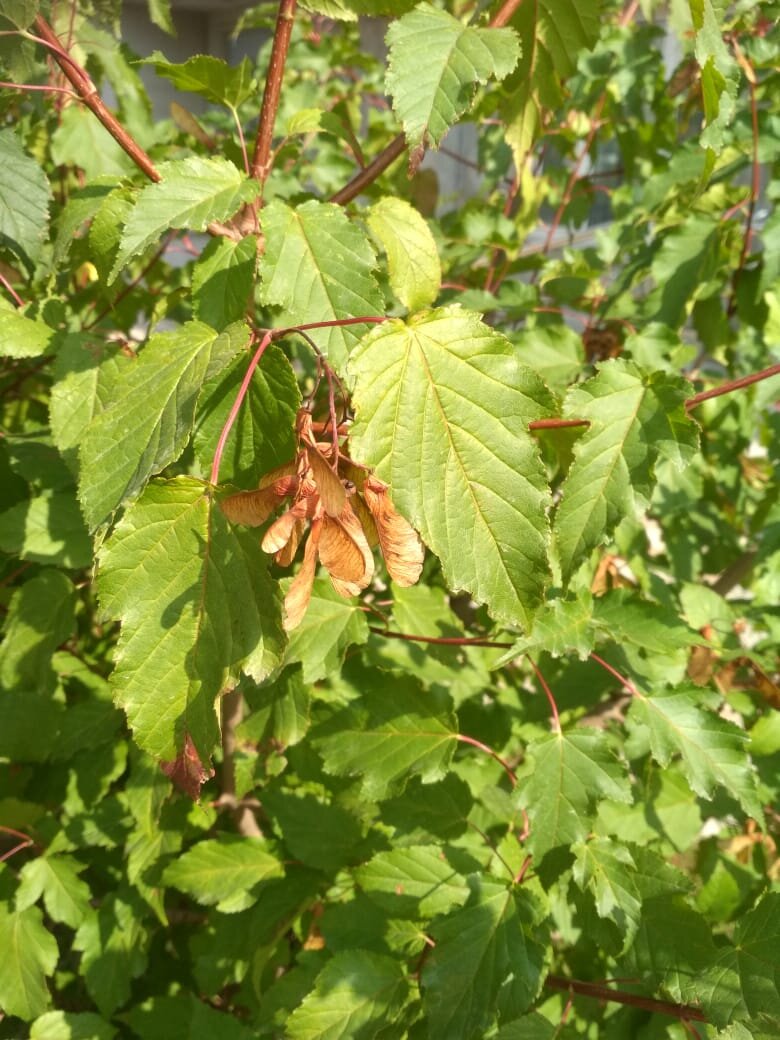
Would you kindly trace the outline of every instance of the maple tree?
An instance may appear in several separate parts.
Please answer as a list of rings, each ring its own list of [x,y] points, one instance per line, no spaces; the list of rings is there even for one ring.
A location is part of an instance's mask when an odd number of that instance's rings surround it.
[[[136,57],[117,43],[120,0],[0,0],[0,916],[0,1038],[225,1037],[547,1040],[556,1037],[775,1038],[780,1027],[780,875],[778,843],[780,519],[774,469],[780,437],[780,258],[777,4],[575,0],[307,0],[257,4],[238,25],[269,30],[256,62],[143,55],[144,67],[211,106],[198,118],[181,104],[155,123]],[[439,198],[429,155],[435,151],[475,173],[474,197]],[[386,59],[361,46],[361,15],[386,18]],[[446,134],[460,121],[474,128],[476,154],[453,152]],[[149,16],[167,33],[175,28],[167,0],[148,0]]]

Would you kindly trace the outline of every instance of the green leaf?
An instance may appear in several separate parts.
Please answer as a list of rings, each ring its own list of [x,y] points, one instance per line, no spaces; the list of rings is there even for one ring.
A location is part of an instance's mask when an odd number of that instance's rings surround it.
[[[667,654],[675,650],[695,645],[706,645],[706,641],[671,610],[660,605],[640,599],[635,593],[626,589],[613,589],[609,593],[594,600],[594,618],[603,636],[619,644],[632,644],[655,654]]]
[[[290,363],[277,346],[267,348],[255,372],[238,416],[232,428],[221,460],[220,481],[246,489],[257,488],[262,477],[271,470],[292,460],[296,452],[295,421],[300,402],[300,391]],[[237,359],[203,387],[199,397],[194,440],[194,449],[204,475],[209,474],[219,438],[237,394],[248,363],[246,355],[242,353]]]
[[[133,209],[134,195],[129,188],[124,186],[114,190],[103,200],[92,218],[88,236],[90,258],[103,282],[109,284],[113,281],[111,273],[117,257],[122,235],[122,230]]]
[[[54,331],[42,322],[28,318],[4,303],[0,307],[0,356],[15,358],[24,358],[39,357],[46,353],[50,346],[54,335]]]
[[[57,127],[50,139],[52,161],[57,165],[77,167],[83,171],[88,181],[110,175],[114,179],[130,175],[136,168],[133,162],[110,133],[105,129],[100,121],[84,106],[73,104],[65,107],[60,114]]]
[[[662,239],[653,260],[651,269],[658,288],[648,297],[647,306],[653,320],[664,323],[673,328],[683,324],[701,285],[706,285],[716,271],[718,244],[721,235],[720,222],[711,215],[690,215],[686,222],[671,229]]]
[[[582,337],[565,325],[539,326],[513,333],[511,337],[516,346],[518,359],[531,368],[556,392],[563,392],[569,385],[583,370],[585,359]]]
[[[383,821],[395,829],[394,842],[419,843],[423,841],[450,840],[459,836],[468,828],[468,818],[474,803],[470,790],[464,781],[452,773],[448,773],[440,782],[423,784],[419,777],[413,778],[399,797],[383,802],[381,808]]]
[[[372,234],[384,249],[387,255],[390,283],[394,293],[411,313],[432,304],[438,295],[441,283],[441,266],[435,241],[428,225],[418,211],[405,201],[399,198],[385,197],[371,207],[367,217],[367,222]]]
[[[7,19],[18,29],[26,29],[34,20],[39,8],[39,0],[0,0],[0,17]]]
[[[38,856],[25,864],[20,873],[20,885],[15,899],[18,910],[24,910],[39,900],[42,896],[47,913],[54,921],[65,924],[74,929],[78,928],[90,908],[91,893],[89,886],[77,875],[85,869],[83,865],[71,857],[62,855]]]
[[[580,590],[576,600],[555,599],[545,604],[535,619],[529,635],[518,640],[513,647],[494,662],[493,667],[497,669],[522,654],[544,652],[557,658],[575,652],[581,660],[586,660],[594,648],[596,634],[593,622],[594,602],[589,590]]]
[[[231,67],[222,59],[209,55],[194,55],[181,64],[170,63],[158,50],[141,62],[153,66],[157,75],[169,80],[178,90],[195,93],[212,103],[224,105],[230,108],[236,108],[256,91],[256,86],[249,60],[245,57],[237,67]]]
[[[363,840],[363,826],[356,815],[330,797],[276,788],[269,788],[264,792],[263,803],[281,834],[285,847],[293,859],[318,870],[334,874],[360,857],[356,850]]]
[[[501,111],[507,125],[506,139],[513,151],[517,168],[522,169],[527,155],[544,122],[545,109],[557,107],[562,98],[561,84],[575,72],[579,56],[594,45],[601,29],[600,0],[541,0],[532,4],[520,4],[512,16],[510,26],[516,30],[522,45],[519,65],[504,85]]]
[[[706,974],[704,1002],[706,1006],[723,1002],[722,1023],[731,1018],[743,1019],[771,1012],[777,1015],[780,1008],[780,892],[768,892],[751,911],[738,920],[733,938],[733,945],[720,951],[716,962]],[[736,978],[737,982],[724,987],[724,979]]]
[[[696,35],[694,50],[701,72],[702,97],[705,119],[705,127],[701,135],[701,144],[709,150],[708,169],[712,170],[718,153],[724,145],[724,131],[734,117],[738,90],[739,70],[721,34],[721,11],[716,12],[711,0],[688,0]]]
[[[70,637],[74,623],[76,593],[70,580],[59,570],[48,568],[39,572],[14,591],[3,624],[3,641],[0,645],[0,701],[18,687],[26,688],[24,693],[31,693],[36,690],[50,690],[55,682],[51,659],[56,648]]]
[[[409,320],[408,324],[391,320],[364,338],[349,363],[356,382],[353,403],[357,417],[350,439],[354,457],[375,467],[379,477],[389,483],[396,507],[413,523],[428,546],[439,556],[449,588],[467,590],[498,619],[528,624],[541,600],[549,576],[547,510],[551,497],[537,447],[526,427],[529,421],[550,413],[554,402],[537,376],[517,363],[512,345],[499,333],[485,326],[477,316],[452,305]]]
[[[392,696],[388,695],[381,673],[375,672],[361,684],[361,698],[335,716],[313,739],[323,758],[327,772],[340,776],[361,775],[364,796],[372,800],[379,800],[401,791],[411,775],[420,774],[425,782],[441,779],[453,754],[457,727],[449,709],[448,699],[433,691],[424,691],[414,680],[399,676],[392,681]]]
[[[143,1040],[168,1040],[172,1037],[202,1037],[211,1040],[253,1040],[256,1034],[249,1027],[231,1014],[213,1008],[192,993],[186,994],[181,993],[175,996],[156,996],[129,1010],[124,1017],[137,1037]]]
[[[589,833],[598,803],[603,797],[628,804],[632,800],[628,775],[611,750],[607,736],[603,732],[593,729],[579,728],[573,732],[555,734],[528,746],[528,753],[534,764],[531,774],[522,784],[521,803],[527,810],[532,825],[527,847],[538,862],[552,848],[584,840]]]
[[[173,21],[170,6],[170,0],[148,0],[149,17],[152,22],[165,32],[172,36],[176,35],[175,27]]]
[[[285,669],[281,676],[274,681],[255,688],[243,688],[248,711],[247,715],[237,728],[236,733],[239,740],[248,740],[258,743],[273,740],[284,748],[299,743],[304,737],[310,725],[310,695],[300,668]]]
[[[269,306],[279,308],[276,325],[286,325],[384,314],[384,301],[371,272],[376,264],[375,254],[366,236],[348,218],[341,207],[312,200],[293,208],[275,199],[263,209],[263,229],[265,236],[265,251],[260,263],[263,301]],[[338,371],[343,371],[348,354],[365,330],[365,326],[353,325],[312,331],[308,333]]]
[[[701,689],[692,685],[685,685],[672,689],[659,691],[654,694],[635,697],[628,715],[629,725],[647,728],[652,755],[665,768],[674,754],[680,754],[685,774],[693,790],[702,797],[711,799],[717,787],[723,787],[738,800],[748,814],[758,821],[763,821],[763,810],[756,786],[756,777],[747,754],[748,736],[744,731],[714,713],[700,707]]]
[[[314,683],[339,670],[347,650],[351,645],[365,643],[368,637],[368,626],[365,615],[355,600],[346,600],[334,590],[329,580],[315,579],[311,601],[301,624],[290,633],[285,663],[289,664],[298,662],[302,664],[304,681]]]
[[[49,406],[52,438],[57,449],[74,472],[78,470],[77,452],[89,424],[95,415],[111,403],[112,396],[118,396],[135,362],[114,345],[101,343],[86,335],[70,335],[65,337],[56,357],[53,368],[55,381],[52,387]]]
[[[501,1017],[514,1017],[527,1010],[541,987],[544,951],[526,930],[533,917],[527,893],[489,880],[473,879],[473,896],[467,905],[433,924],[431,934],[436,944],[425,962],[421,979],[424,1007],[428,1017],[430,1040],[465,1040],[486,1034],[498,1011]]]
[[[639,925],[641,906],[641,898],[635,879],[636,865],[629,849],[612,839],[596,837],[586,843],[579,843],[571,848],[576,857],[572,872],[577,885],[584,891],[590,891],[594,899],[597,912],[601,918],[610,918],[616,925],[623,940],[623,949],[627,948],[633,940]]]
[[[143,973],[147,965],[148,932],[143,917],[142,903],[126,894],[120,895],[109,894],[100,907],[86,918],[77,931],[73,945],[82,954],[80,973],[84,978],[88,992],[103,1015],[109,1017],[128,1000],[131,990],[131,981]]]
[[[23,501],[0,514],[0,549],[26,560],[72,568],[82,568],[90,565],[92,558],[92,542],[88,534],[73,491],[47,492]]]
[[[389,53],[386,86],[411,148],[416,151],[430,144],[437,148],[447,130],[470,108],[477,84],[486,84],[492,79],[501,80],[511,72],[520,57],[519,41],[513,30],[505,28],[477,28],[467,26],[453,16],[426,3],[421,3],[411,12],[392,23],[387,34]]]
[[[281,862],[269,852],[264,840],[224,834],[215,839],[198,842],[166,868],[162,878],[164,882],[190,895],[204,906],[216,905],[221,912],[231,913],[245,909],[256,900],[250,891],[258,884],[271,878],[281,876],[283,869]]]
[[[595,377],[569,391],[564,404],[563,417],[588,419],[590,426],[575,447],[575,457],[562,488],[562,500],[555,517],[554,530],[564,579],[568,580],[576,567],[592,550],[606,540],[623,517],[633,514],[648,498],[653,486],[655,463],[662,458],[672,459],[681,467],[691,458],[698,444],[697,428],[685,413],[684,402],[689,393],[689,386],[684,380],[659,372],[646,373],[633,363],[623,360],[613,360],[602,365]]]
[[[115,1040],[116,1029],[99,1016],[91,1012],[75,1012],[51,1011],[45,1013],[33,1022],[30,1033],[30,1040]]]
[[[495,1040],[555,1040],[558,1031],[555,1025],[539,1013],[533,1012],[503,1026],[495,1036]]]
[[[37,907],[31,907],[14,913],[0,902],[0,948],[3,952],[0,958],[0,1005],[6,1015],[15,1016],[28,1021],[40,1015],[51,1002],[45,979],[54,973],[58,958],[57,942],[44,926],[42,913]]]
[[[31,269],[37,262],[48,228],[51,191],[47,177],[37,162],[26,154],[13,130],[0,130],[0,247],[6,246]],[[24,190],[18,190],[24,184]]]
[[[135,497],[150,477],[178,458],[187,443],[194,418],[197,398],[204,382],[219,373],[248,341],[248,331],[245,325],[234,325],[221,334],[199,322],[190,322],[175,331],[152,336],[130,369],[125,369],[122,382],[111,387],[111,397],[95,415],[81,438],[79,493],[87,523],[94,528],[121,504]]]
[[[110,276],[110,281],[135,256],[141,253],[167,230],[174,228],[204,231],[211,221],[223,221],[234,214],[243,203],[250,202],[256,197],[259,190],[258,182],[246,178],[229,160],[219,157],[191,157],[159,164],[160,182],[145,186],[141,191],[124,229],[118,254]]]
[[[194,265],[192,279],[193,316],[220,331],[234,321],[241,320],[245,314],[253,284],[257,259],[257,239],[252,234],[235,241],[223,237],[211,240]]]
[[[220,694],[236,683],[241,668],[259,681],[278,664],[283,644],[280,597],[267,572],[267,563],[255,537],[231,529],[205,487],[189,477],[151,484],[136,505],[129,509],[99,554],[98,592],[104,616],[123,620],[113,681],[118,701],[126,710],[138,744],[156,758],[175,759],[189,734],[203,762],[210,755],[219,732],[214,704]]]
[[[84,223],[92,218],[104,201],[112,192],[115,186],[115,178],[110,176],[86,185],[82,188],[73,190],[56,221],[57,232],[53,251],[52,264],[57,267],[65,260],[73,243],[78,238],[77,233]]]
[[[290,1040],[371,1040],[398,1018],[409,996],[409,987],[401,965],[389,957],[366,951],[344,951],[332,958],[318,975],[314,989],[295,1010],[287,1022],[286,1033]]]
[[[445,913],[466,902],[471,892],[466,881],[447,861],[443,850],[436,846],[411,846],[387,852],[381,852],[355,872],[357,882],[370,898],[394,917],[430,918]]]

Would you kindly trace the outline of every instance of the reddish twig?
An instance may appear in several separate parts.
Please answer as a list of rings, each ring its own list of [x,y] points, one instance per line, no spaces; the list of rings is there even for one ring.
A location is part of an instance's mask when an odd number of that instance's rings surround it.
[[[505,0],[505,2],[489,24],[493,28],[500,28],[506,26],[517,9],[520,7],[523,0]]]
[[[457,734],[455,739],[461,742],[473,746],[487,754],[500,764],[509,778],[513,788],[517,785],[517,779],[515,773],[504,759],[488,745],[475,738],[461,734]]]
[[[0,282],[13,299],[17,307],[24,307],[25,303],[1,271],[0,272]]]
[[[359,195],[368,186],[372,183],[398,158],[406,151],[407,144],[404,134],[399,134],[366,166],[357,173],[347,185],[331,196],[330,201],[335,204],[344,205]]]
[[[551,418],[547,419],[536,420],[529,423],[528,427],[530,431],[549,429],[567,428],[585,426],[590,426],[590,421],[583,419],[568,419]]]
[[[536,664],[530,656],[526,654],[526,658],[531,666],[548,700],[553,718],[554,727],[559,734],[561,731],[561,727],[559,714],[556,702],[552,691],[540,670]]]
[[[559,991],[568,992],[609,1002],[618,1003],[636,1008],[685,1020],[707,1022],[704,1014],[697,1008],[649,998],[619,990],[614,990],[599,984],[570,979],[552,974],[547,976],[544,984],[545,988]]]
[[[278,13],[259,121],[251,172],[252,176],[263,184],[269,175],[271,167],[271,149],[274,127],[280,99],[282,82],[292,31],[297,0],[280,0]]]
[[[36,845],[35,841],[28,835],[11,827],[0,825],[0,832],[22,839],[23,840],[8,851],[0,856],[0,863],[4,862],[12,858],[18,852],[26,848]]]
[[[765,369],[729,382],[711,390],[701,392],[686,400],[685,405],[689,411],[696,407],[704,401],[748,386],[763,380],[780,374],[780,364],[775,364]]]
[[[40,41],[48,47],[66,79],[70,82],[81,101],[90,109],[109,133],[143,173],[152,181],[158,182],[162,179],[151,159],[105,105],[86,71],[68,54],[63,50],[55,33],[43,16],[39,15],[34,22],[40,37]]]

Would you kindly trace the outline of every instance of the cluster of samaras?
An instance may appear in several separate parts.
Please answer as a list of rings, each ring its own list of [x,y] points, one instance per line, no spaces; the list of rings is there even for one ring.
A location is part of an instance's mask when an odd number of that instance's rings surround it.
[[[285,598],[285,627],[289,632],[301,622],[310,601],[318,558],[326,569],[338,594],[349,598],[367,587],[374,574],[373,546],[379,545],[390,577],[401,586],[411,586],[419,579],[425,550],[413,527],[395,510],[386,485],[339,450],[337,442],[326,443],[315,440],[310,414],[302,409],[297,422],[299,449],[292,461],[264,475],[257,490],[237,493],[223,500],[222,508],[231,521],[251,526],[263,525],[284,503],[288,507],[267,528],[261,546],[282,566],[291,565],[308,524],[311,530],[305,546],[301,567],[290,585]]]

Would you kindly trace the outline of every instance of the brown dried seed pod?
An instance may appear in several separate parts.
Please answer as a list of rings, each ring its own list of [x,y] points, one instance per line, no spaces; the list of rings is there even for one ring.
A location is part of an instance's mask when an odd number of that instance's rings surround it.
[[[285,614],[283,626],[288,632],[296,628],[302,621],[310,602],[316,569],[318,549],[322,523],[322,517],[316,517],[312,522],[310,534],[305,547],[302,564],[300,569],[293,579],[289,587],[284,600]]]
[[[387,486],[372,476],[364,482],[363,496],[375,522],[380,545],[389,574],[398,585],[405,587],[413,585],[418,581],[422,568],[424,557],[424,548],[416,531],[396,510],[389,496]]]
[[[339,518],[324,517],[320,547],[320,558],[330,575],[332,583],[339,594],[347,597],[356,595],[369,584],[373,575],[374,563],[372,554],[359,521],[348,503]]]
[[[326,461],[314,447],[306,446],[306,455],[326,513],[332,517],[338,517],[344,508],[346,501],[346,493],[342,482]]]

